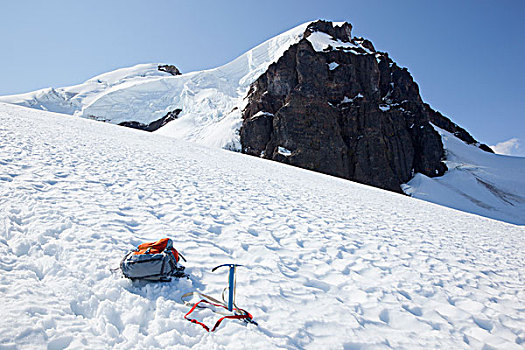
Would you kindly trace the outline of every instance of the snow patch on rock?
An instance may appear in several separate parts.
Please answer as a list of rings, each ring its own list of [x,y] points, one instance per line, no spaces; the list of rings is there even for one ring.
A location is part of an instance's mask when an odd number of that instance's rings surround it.
[[[332,62],[328,64],[329,70],[332,70],[330,71],[337,69],[335,68],[339,67],[339,64],[336,62]]]
[[[287,157],[292,155],[292,152],[286,148],[281,146],[278,146],[278,153],[282,155]]]
[[[338,39],[334,39],[331,35],[323,32],[313,32],[306,38],[312,45],[315,51],[319,52],[323,52],[327,50],[348,50],[355,54],[374,54],[370,50],[359,43],[349,42],[345,42]]]

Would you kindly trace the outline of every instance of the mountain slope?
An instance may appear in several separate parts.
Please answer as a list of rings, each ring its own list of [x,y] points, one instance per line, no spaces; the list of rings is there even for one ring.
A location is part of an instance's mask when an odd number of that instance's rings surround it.
[[[89,117],[81,112],[84,107],[91,104],[101,96],[115,89],[120,89],[124,87],[156,79],[160,77],[168,77],[172,75],[159,70],[157,64],[141,64],[133,67],[123,68],[96,76],[81,84],[62,88],[49,88],[23,94],[0,97],[0,102],[11,103],[37,109]],[[114,122],[118,123],[118,119]]]
[[[385,53],[376,50],[371,42],[362,38],[352,36],[352,26],[348,23],[338,26],[326,21],[317,21],[308,25],[302,39],[285,51],[282,57],[254,82],[247,97],[248,102],[243,112],[243,122],[240,133],[242,151],[249,154],[309,169],[401,193],[401,184],[406,183],[418,172],[432,178],[442,176],[447,169],[443,162],[444,150],[441,138],[431,125],[432,122],[470,144],[474,144],[487,151],[493,153],[488,146],[479,144],[469,133],[423,102],[418,86],[406,68],[401,68]],[[289,150],[284,155],[280,149]]]
[[[82,84],[70,87],[56,89],[50,88],[27,94],[0,97],[0,102],[10,103],[110,122],[116,124],[133,121],[138,123],[147,124],[160,119],[177,109],[182,110],[177,119],[158,130],[161,134],[192,141],[209,146],[233,149],[240,149],[238,131],[241,121],[240,109],[250,84],[267,69],[269,65],[280,57],[287,48],[301,38],[308,23],[306,23],[270,39],[245,53],[226,65],[210,70],[192,72],[175,76],[157,70],[157,64],[145,64],[119,70],[95,77]]]
[[[0,330],[1,348],[178,348],[271,348],[476,348],[521,349],[525,340],[524,229],[356,183],[236,153],[204,147],[132,129],[0,103],[0,213],[0,288],[4,309]],[[185,255],[191,279],[164,284],[141,284],[122,279],[109,271],[133,245],[164,236],[172,236],[178,249]],[[212,266],[232,261],[246,265],[238,269],[237,303],[251,312],[260,327],[225,321],[214,335],[182,318],[189,309],[180,302],[181,294],[197,289],[213,296],[219,296],[227,281],[225,273],[210,273]],[[208,324],[217,318],[200,314]]]
[[[144,64],[99,75],[82,84],[64,88],[48,89],[21,95],[0,97],[0,101],[130,126],[140,126],[152,130],[162,126],[155,133],[220,148],[232,149],[400,192],[402,183],[406,191],[416,197],[480,215],[519,224],[525,224],[525,209],[523,202],[525,183],[525,169],[521,160],[505,160],[498,156],[469,157],[471,166],[485,166],[475,163],[483,159],[494,159],[496,163],[513,163],[509,172],[507,167],[490,166],[490,177],[485,178],[485,172],[479,172],[467,182],[457,173],[454,160],[445,160],[444,139],[432,128],[431,123],[449,131],[466,142],[483,148],[471,135],[422,101],[417,85],[405,68],[398,67],[385,53],[376,51],[371,42],[361,38],[351,38],[351,24],[319,21],[303,24],[263,43],[226,65],[213,69],[174,76],[158,69],[158,64]],[[325,56],[327,60],[306,60],[299,65],[299,59],[287,61],[299,44],[304,57],[305,47],[310,48],[308,57]],[[303,76],[302,84],[289,84],[294,93],[281,94],[290,76]],[[442,176],[446,169],[445,163],[454,169],[434,182],[427,177]],[[506,189],[507,177],[512,177],[513,188]],[[427,190],[425,185],[442,190]],[[452,189],[455,194],[443,196]],[[241,138],[240,134],[253,136]]]
[[[416,174],[403,188],[405,192],[411,196],[449,207],[520,225],[525,225],[525,157],[512,157],[487,153],[474,146],[465,144],[450,133],[434,126],[442,137],[446,153],[446,163],[449,170],[443,177],[429,178],[422,174]]]

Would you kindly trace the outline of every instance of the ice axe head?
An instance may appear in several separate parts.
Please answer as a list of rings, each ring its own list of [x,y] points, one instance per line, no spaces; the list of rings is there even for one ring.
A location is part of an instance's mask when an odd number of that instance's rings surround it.
[[[231,268],[233,268],[238,266],[242,266],[244,265],[236,264],[223,264],[218,266],[217,266],[212,269],[212,273],[213,272],[219,268],[227,266]]]

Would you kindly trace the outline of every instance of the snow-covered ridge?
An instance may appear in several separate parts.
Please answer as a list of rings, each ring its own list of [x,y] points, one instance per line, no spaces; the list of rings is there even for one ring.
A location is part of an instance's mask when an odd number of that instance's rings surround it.
[[[0,324],[0,349],[239,349],[248,347],[256,349],[522,349],[525,342],[525,244],[523,228],[454,210],[352,182],[232,152],[208,148],[162,136],[78,118],[0,103],[0,294],[3,308]],[[169,235],[187,259],[186,267],[192,278],[168,283],[133,283],[111,273],[125,253],[139,243],[156,240]],[[225,273],[210,272],[213,266],[231,261],[245,265],[238,270],[236,304],[252,313],[259,327],[225,320],[216,333],[208,334],[202,328],[183,319],[189,308],[179,300],[183,293],[197,290],[218,298],[228,281]],[[210,325],[218,318],[199,311],[195,314]]]
[[[334,39],[333,37],[326,33],[320,32],[315,32],[309,35],[307,39],[312,45],[315,51],[322,52],[330,49],[333,50],[341,50],[345,51],[347,50],[355,54],[374,54],[374,53],[357,41],[351,42],[344,42],[338,39]]]
[[[158,70],[158,64],[141,64],[131,67],[123,68],[96,76],[81,84],[62,88],[48,88],[28,93],[16,95],[0,97],[0,101],[38,109],[69,114],[79,114],[84,106],[89,104],[99,96],[107,92],[116,86],[122,87],[131,84],[145,81],[154,78],[172,76],[168,73],[162,72]]]
[[[24,94],[0,97],[0,101],[48,111],[57,112],[119,124],[128,121],[147,124],[160,119],[176,109],[183,109],[176,120],[169,123],[157,131],[161,134],[210,146],[240,150],[238,131],[242,122],[241,112],[244,98],[252,82],[265,72],[270,64],[278,60],[289,47],[301,39],[310,21],[266,41],[229,63],[217,68],[174,76],[158,70],[158,64],[143,64],[132,67],[120,69],[93,77],[84,83],[64,88],[50,88]],[[314,46],[337,43],[326,34],[315,32],[308,38]],[[342,43],[345,48],[359,47],[350,43]],[[344,22],[334,22],[335,27],[343,26]]]
[[[308,22],[270,39],[247,52],[231,62],[215,69],[193,72],[175,76],[157,70],[158,64],[144,64],[118,70],[97,76],[79,85],[56,89],[50,88],[26,94],[0,97],[0,101],[45,110],[71,114],[77,116],[118,123],[131,120],[144,124],[148,124],[163,117],[168,113],[178,108],[183,109],[177,120],[168,124],[157,132],[164,135],[188,140],[215,147],[239,149],[238,133],[241,123],[241,111],[243,100],[251,83],[256,79],[292,45],[302,38]]]

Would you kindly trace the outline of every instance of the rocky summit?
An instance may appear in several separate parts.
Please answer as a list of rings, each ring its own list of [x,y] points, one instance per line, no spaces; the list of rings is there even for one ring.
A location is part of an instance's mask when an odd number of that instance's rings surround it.
[[[337,25],[323,20],[308,24],[301,40],[289,47],[278,61],[274,63],[251,85],[244,110],[240,138],[242,152],[252,155],[285,163],[401,193],[400,185],[410,180],[416,172],[430,177],[441,176],[448,169],[443,162],[445,153],[441,138],[432,124],[450,132],[467,143],[474,144],[488,152],[492,152],[488,146],[480,144],[466,131],[422,101],[417,85],[406,68],[399,67],[386,53],[376,51],[371,41],[351,35],[352,25],[347,23]]]

